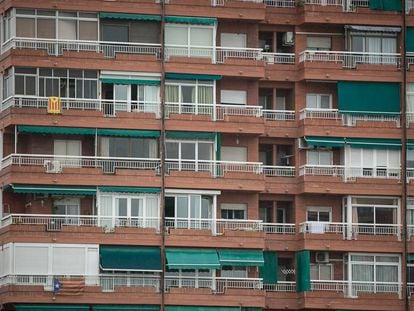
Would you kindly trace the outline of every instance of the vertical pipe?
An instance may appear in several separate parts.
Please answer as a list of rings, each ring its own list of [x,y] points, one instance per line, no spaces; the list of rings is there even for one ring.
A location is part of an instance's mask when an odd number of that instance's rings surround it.
[[[164,311],[165,299],[165,274],[166,270],[165,247],[165,170],[165,100],[165,37],[165,0],[160,0],[161,10],[161,28],[160,35],[161,45],[160,58],[161,65],[160,94],[161,132],[159,145],[160,155],[160,165],[161,187],[160,197],[161,221],[160,229],[161,237],[161,245],[160,249],[161,253],[161,259],[162,271],[160,277],[160,282],[161,300],[160,311]]]

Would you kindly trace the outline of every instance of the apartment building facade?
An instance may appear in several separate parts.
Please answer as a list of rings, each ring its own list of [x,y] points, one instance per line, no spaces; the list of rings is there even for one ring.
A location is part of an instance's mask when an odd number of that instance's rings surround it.
[[[5,311],[36,310],[258,311],[263,310],[413,310],[411,295],[414,290],[414,130],[414,4],[412,0],[76,0],[2,0],[0,4],[1,123],[0,140],[1,171],[0,220],[0,309]]]

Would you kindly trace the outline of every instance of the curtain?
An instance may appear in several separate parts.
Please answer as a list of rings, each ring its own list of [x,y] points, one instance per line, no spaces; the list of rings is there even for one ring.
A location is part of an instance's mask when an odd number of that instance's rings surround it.
[[[366,52],[373,53],[381,53],[381,38],[377,37],[366,37]],[[374,64],[375,63],[380,63],[380,57],[376,55],[374,55],[368,57],[368,63]]]
[[[82,40],[87,40],[94,41],[98,39],[98,23],[95,21],[79,21],[79,39]]]
[[[356,282],[360,281],[361,282],[373,282],[374,280],[374,266],[372,265],[358,264],[352,264],[352,281]]]
[[[178,103],[179,101],[179,87],[176,85],[166,85],[165,88],[165,102],[168,103]]]
[[[76,40],[77,36],[77,27],[76,20],[69,20],[59,19],[58,23],[59,30],[58,34],[58,38],[61,39]]]
[[[159,198],[155,196],[147,196],[145,202],[145,214],[147,219],[146,220],[147,226],[150,227],[157,228],[158,226],[158,221],[155,219],[159,217]]]
[[[144,85],[145,103],[159,103],[159,86]]]
[[[110,138],[108,137],[101,137],[100,140],[100,156],[105,157],[109,157],[109,142]]]
[[[34,38],[35,36],[35,19],[33,18],[27,18],[17,17],[16,20],[16,37]]]
[[[413,113],[414,111],[414,83],[408,83],[407,86],[407,112]]]
[[[214,101],[213,100],[213,87],[207,86],[199,86],[198,89],[198,103],[201,104],[208,104],[212,105]]]
[[[387,266],[377,265],[376,268],[376,282],[398,282],[398,267],[396,266]]]
[[[157,153],[158,147],[158,143],[156,139],[149,139],[148,142],[149,153],[148,156],[150,158],[157,158],[158,154]]]
[[[103,217],[103,219],[100,219],[100,226],[105,227],[113,227],[113,223],[111,217],[112,219],[113,215],[112,196],[102,195],[99,198],[98,213],[99,217]]]

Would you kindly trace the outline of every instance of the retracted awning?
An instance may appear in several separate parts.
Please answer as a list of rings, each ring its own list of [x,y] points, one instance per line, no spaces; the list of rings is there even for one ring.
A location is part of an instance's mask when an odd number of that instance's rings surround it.
[[[89,311],[89,307],[88,305],[66,304],[15,304],[14,306],[14,310],[17,311],[42,311],[46,310],[47,311],[60,311],[64,310],[69,311]]]
[[[80,135],[95,135],[96,131],[95,129],[91,128],[66,127],[50,126],[33,126],[22,125],[18,126],[18,132],[29,133],[52,134],[59,134]]]
[[[136,14],[119,13],[105,12],[100,12],[99,15],[100,18],[112,19],[125,20],[130,20],[151,21],[161,21],[161,17],[160,15],[156,15]]]
[[[51,185],[42,185],[20,184],[10,184],[10,186],[13,190],[14,193],[21,193],[44,194],[51,194],[72,195],[96,195],[96,187],[78,186]]]
[[[155,271],[157,272],[162,270],[161,263],[160,248],[156,247],[126,246],[101,245],[99,250],[100,254],[100,265],[103,271]]]
[[[93,307],[93,311],[143,311],[159,311],[160,307],[156,305],[94,305]]]
[[[131,187],[111,186],[101,186],[97,188],[100,190],[98,191],[105,192],[124,193],[160,193],[161,189],[160,188],[142,187]]]
[[[393,33],[397,33],[401,32],[401,28],[399,27],[382,27],[370,26],[354,25],[345,26],[352,31],[367,32],[382,32]]]
[[[166,251],[167,266],[171,269],[220,269],[220,263],[215,249],[201,249],[179,248],[167,248]]]
[[[346,144],[352,147],[359,148],[385,149],[400,149],[401,147],[401,141],[397,139],[378,139],[358,138],[346,138]]]
[[[166,16],[165,21],[168,23],[179,23],[196,24],[213,25],[218,22],[216,18],[206,18],[196,17],[176,16]]]
[[[209,307],[189,306],[167,306],[163,309],[166,311],[239,311],[242,310],[238,307]]]
[[[144,130],[135,130],[115,129],[97,129],[97,134],[101,136],[108,136],[129,137],[141,137],[152,138],[156,138],[160,137],[160,131]]]
[[[221,266],[264,266],[264,261],[263,252],[260,250],[254,250],[232,249],[218,249],[219,259]]]
[[[195,132],[175,131],[167,131],[166,134],[166,138],[177,139],[215,139],[216,135],[216,133],[206,132]]]
[[[345,140],[344,138],[336,137],[323,137],[307,136],[303,138],[306,142],[308,146],[323,147],[343,147],[345,144]]]
[[[127,84],[148,85],[160,85],[160,80],[138,79],[137,79],[117,78],[102,78],[100,79],[102,83],[117,84]]]
[[[412,150],[414,149],[414,140],[408,140],[407,145],[406,143],[407,149]]]
[[[215,75],[197,74],[193,74],[175,73],[166,73],[166,79],[170,79],[189,80],[219,80],[223,77],[220,75]]]

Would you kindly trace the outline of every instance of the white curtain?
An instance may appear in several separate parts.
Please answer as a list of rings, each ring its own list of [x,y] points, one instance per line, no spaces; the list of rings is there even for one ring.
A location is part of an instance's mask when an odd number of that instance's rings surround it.
[[[113,225],[112,217],[115,215],[113,215],[112,196],[106,195],[99,196],[98,214],[101,219],[100,220],[100,226],[105,227],[112,227]]]
[[[373,53],[381,53],[381,38],[379,37],[367,37],[366,40],[366,52]],[[380,63],[380,56],[376,55],[372,55],[374,56],[369,56],[368,63],[372,63],[370,64],[376,63]]]
[[[166,85],[165,88],[165,102],[168,103],[178,103],[179,101],[179,87],[176,85]]]
[[[148,140],[149,154],[149,158],[157,158],[158,143],[157,140],[153,139],[149,139],[151,140]]]
[[[374,266],[372,265],[352,264],[352,281],[356,282],[360,281],[363,282],[373,282],[374,280]]]
[[[412,113],[414,112],[414,83],[408,83],[407,86],[407,112]]]
[[[376,268],[376,281],[379,282],[398,282],[398,267],[396,266],[385,266],[377,265]]]
[[[103,157],[109,157],[109,137],[101,137],[100,140],[100,155]]]
[[[159,198],[155,196],[148,196],[146,197],[145,208],[145,213],[148,220],[148,227],[157,227],[157,222],[156,218],[158,218],[159,214]]]
[[[198,89],[198,103],[201,104],[213,104],[213,87],[211,86],[199,86]]]

